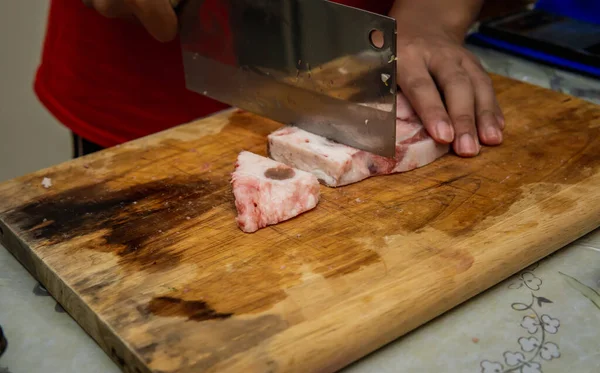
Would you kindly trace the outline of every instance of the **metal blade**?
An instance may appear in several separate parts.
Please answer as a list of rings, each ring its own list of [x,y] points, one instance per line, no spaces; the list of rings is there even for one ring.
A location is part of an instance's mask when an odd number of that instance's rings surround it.
[[[186,0],[178,10],[181,27],[180,33],[187,88],[233,106],[270,118],[284,124],[293,125],[338,142],[387,157],[395,157],[396,105],[396,23],[394,19],[324,0]],[[383,45],[379,48],[371,41],[371,33],[377,30],[383,34]]]

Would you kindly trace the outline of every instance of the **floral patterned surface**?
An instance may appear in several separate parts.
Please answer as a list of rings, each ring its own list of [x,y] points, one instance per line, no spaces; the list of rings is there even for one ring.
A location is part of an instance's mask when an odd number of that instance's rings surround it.
[[[547,314],[541,314],[543,305],[553,304],[551,300],[535,294],[541,287],[543,281],[532,273],[538,265],[523,272],[518,276],[517,280],[509,285],[509,289],[519,289],[525,287],[531,291],[531,299],[529,303],[514,302],[511,306],[513,310],[521,312],[528,312],[529,314],[523,317],[520,326],[526,330],[531,336],[520,336],[517,341],[521,351],[507,351],[503,353],[504,362],[484,360],[481,363],[481,373],[506,373],[510,372],[529,373],[541,373],[543,360],[550,361],[556,358],[560,358],[560,352],[557,344],[548,340],[551,335],[557,333],[560,326],[560,321]]]
[[[345,373],[388,372],[560,373],[565,372],[600,373],[600,230],[597,230],[513,277],[383,348],[345,369]],[[78,325],[4,248],[0,247],[0,321],[9,342],[8,350],[0,359],[0,373],[118,373],[119,369]],[[471,47],[489,71],[573,95],[600,104],[600,82],[525,61],[493,51]]]

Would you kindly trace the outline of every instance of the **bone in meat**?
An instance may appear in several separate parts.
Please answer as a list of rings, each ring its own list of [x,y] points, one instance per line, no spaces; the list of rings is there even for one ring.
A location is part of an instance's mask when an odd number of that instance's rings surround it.
[[[279,162],[243,150],[238,156],[231,181],[238,215],[236,219],[239,228],[246,233],[251,233],[263,228],[292,218],[316,207],[320,197],[320,185],[316,177],[310,173],[295,169]]]
[[[397,106],[396,137],[396,154],[394,159],[384,157],[334,142],[322,137],[292,126],[286,126],[268,135],[268,147],[270,158],[295,168],[309,172],[316,176],[321,182],[330,187],[338,187],[358,182],[372,176],[404,172],[412,170],[429,164],[446,154],[449,150],[449,145],[436,143],[429,135],[404,96],[398,94]]]

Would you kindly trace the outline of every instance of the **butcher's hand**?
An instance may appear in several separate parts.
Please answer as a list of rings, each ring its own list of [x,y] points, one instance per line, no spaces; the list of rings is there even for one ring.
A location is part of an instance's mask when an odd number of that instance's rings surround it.
[[[94,9],[104,16],[111,18],[127,18],[132,17],[139,21],[152,36],[159,41],[164,42],[170,41],[174,39],[177,33],[178,22],[174,7],[178,1],[174,0],[82,0],[85,5]]]
[[[459,156],[472,157],[479,153],[481,145],[498,145],[503,141],[504,117],[497,101],[491,79],[474,55],[463,46],[463,39],[474,15],[479,11],[481,0],[435,0],[407,1],[397,0],[391,13],[397,20],[397,52],[398,56],[397,83],[421,119],[429,133],[439,143],[453,143],[454,150]]]

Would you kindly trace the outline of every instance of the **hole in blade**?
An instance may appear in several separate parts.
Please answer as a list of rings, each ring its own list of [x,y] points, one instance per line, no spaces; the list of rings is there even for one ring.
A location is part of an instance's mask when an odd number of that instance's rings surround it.
[[[371,44],[374,48],[379,49],[383,48],[384,44],[384,35],[382,31],[380,30],[375,29],[370,32],[369,37]]]

